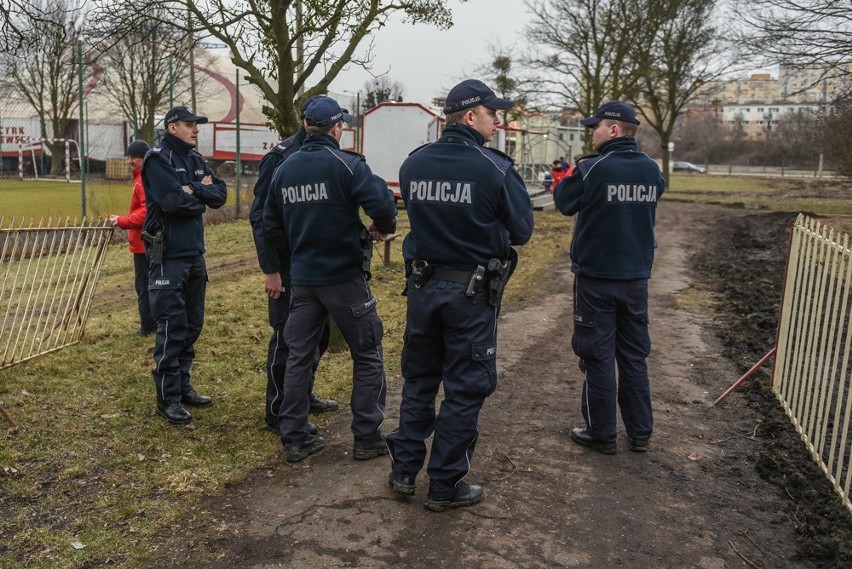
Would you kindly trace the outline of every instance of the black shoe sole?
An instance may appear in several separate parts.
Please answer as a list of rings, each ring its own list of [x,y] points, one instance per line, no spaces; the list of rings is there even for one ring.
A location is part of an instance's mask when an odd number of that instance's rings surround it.
[[[334,405],[336,406],[318,407],[311,406],[309,409],[309,413],[317,414],[327,412],[337,411],[339,407],[338,405]]]
[[[634,452],[640,453],[644,453],[648,451],[648,441],[629,441],[629,449]]]
[[[615,444],[600,443],[595,441],[590,441],[575,436],[573,431],[570,436],[572,441],[586,447],[601,453],[603,454],[612,455],[616,454],[617,448]]]
[[[193,419],[191,416],[185,420],[177,420],[169,417],[164,413],[157,409],[156,413],[165,419],[170,423],[177,425],[185,425],[191,423]]]
[[[475,497],[467,500],[458,500],[436,501],[427,499],[424,504],[425,508],[433,512],[443,512],[452,509],[471,506],[480,503],[484,500],[484,492]]]
[[[385,447],[383,448],[371,449],[367,450],[363,449],[353,449],[353,455],[354,459],[359,460],[368,460],[372,459],[389,454],[389,450]]]

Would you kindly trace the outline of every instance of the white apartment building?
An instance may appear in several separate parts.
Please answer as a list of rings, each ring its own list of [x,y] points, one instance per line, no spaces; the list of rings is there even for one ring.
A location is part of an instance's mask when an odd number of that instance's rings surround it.
[[[708,82],[697,93],[690,106],[693,112],[713,112],[715,117],[731,130],[741,126],[747,138],[761,139],[771,136],[772,130],[778,126],[783,117],[792,113],[815,113],[828,110],[827,106],[839,95],[852,89],[852,61],[837,66],[829,72],[824,65],[799,66],[779,65],[779,79],[775,79],[768,73],[756,73],[746,78]]]
[[[827,73],[824,65],[799,66],[795,67],[788,65],[779,65],[779,75],[778,84],[780,100],[791,102],[829,103],[845,92],[852,88],[852,62],[846,62]]]
[[[798,113],[807,114],[817,114],[820,110],[820,105],[804,103],[750,103],[748,104],[740,104],[726,105],[722,110],[722,118],[724,125],[730,129],[734,129],[740,124],[746,136],[751,139],[764,139],[771,136],[772,130],[778,127],[782,119],[786,116]]]
[[[694,104],[712,106],[740,105],[754,103],[800,103],[827,104],[852,87],[852,61],[837,66],[829,72],[824,65],[798,66],[780,65],[777,80],[768,73],[755,73],[746,78],[739,78],[721,81],[711,81],[702,86],[694,97]]]

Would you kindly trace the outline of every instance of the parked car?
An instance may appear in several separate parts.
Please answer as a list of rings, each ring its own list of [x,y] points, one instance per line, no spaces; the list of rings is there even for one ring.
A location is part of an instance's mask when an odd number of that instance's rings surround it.
[[[689,172],[705,173],[706,172],[705,168],[700,167],[693,164],[689,162],[678,161],[674,162],[672,167],[673,171],[678,172],[678,171]]]

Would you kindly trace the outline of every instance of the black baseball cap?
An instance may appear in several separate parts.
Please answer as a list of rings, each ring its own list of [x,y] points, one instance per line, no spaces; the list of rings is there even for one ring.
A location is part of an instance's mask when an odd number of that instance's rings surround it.
[[[447,115],[460,111],[483,105],[489,108],[501,110],[508,109],[514,106],[514,102],[497,97],[493,90],[479,80],[473,79],[468,79],[458,84],[452,88],[446,98],[445,106],[443,110],[444,114]]]
[[[349,114],[347,110],[340,107],[336,100],[330,97],[318,97],[313,101],[311,101],[305,109],[304,118],[309,126],[329,127],[342,120],[350,124],[353,120],[353,116]]]
[[[605,103],[600,106],[593,116],[581,119],[579,123],[587,127],[591,127],[603,120],[611,120],[622,121],[640,125],[635,109],[629,104],[625,102],[617,100],[613,100]]]
[[[136,157],[143,158],[149,150],[149,146],[145,141],[141,140],[133,140],[128,146],[125,153],[125,156]]]
[[[208,122],[208,118],[204,116],[200,116],[196,115],[185,106],[177,106],[169,110],[165,116],[164,125],[166,125],[179,120],[187,122],[194,122],[198,124],[203,124]]]

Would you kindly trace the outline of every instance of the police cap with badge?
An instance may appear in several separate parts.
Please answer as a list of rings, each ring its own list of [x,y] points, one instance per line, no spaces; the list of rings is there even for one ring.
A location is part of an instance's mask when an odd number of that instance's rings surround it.
[[[307,109],[310,104],[319,99],[329,97],[326,95],[321,95],[314,95],[310,97],[304,101],[300,108],[299,119],[305,119],[305,114]]]
[[[482,105],[492,109],[501,110],[509,109],[516,103],[497,97],[493,90],[491,89],[481,81],[474,79],[469,79],[461,82],[451,89],[447,96],[443,113],[447,115],[472,108]]]
[[[605,103],[600,106],[593,116],[581,119],[579,123],[587,127],[591,127],[597,124],[603,120],[611,120],[627,122],[639,125],[640,121],[637,118],[635,109],[627,103],[617,100],[613,100]]]
[[[200,116],[196,115],[185,106],[178,106],[170,109],[166,114],[164,120],[164,125],[166,126],[179,120],[186,122],[194,122],[198,124],[203,124],[208,122],[208,118],[204,116]]]
[[[330,97],[319,97],[314,100],[309,102],[304,112],[304,118],[309,126],[326,127],[330,127],[340,121],[351,123],[354,119],[347,109],[342,109],[337,102],[337,101]]]

